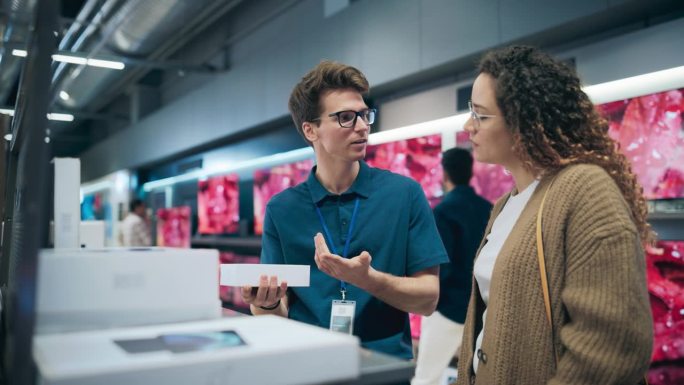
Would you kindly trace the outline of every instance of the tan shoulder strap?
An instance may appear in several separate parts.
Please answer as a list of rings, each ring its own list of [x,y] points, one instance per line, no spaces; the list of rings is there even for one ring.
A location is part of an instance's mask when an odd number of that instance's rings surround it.
[[[543,296],[547,319],[549,323],[552,334],[553,336],[553,325],[550,300],[549,289],[546,271],[542,232],[542,214],[544,205],[547,195],[551,188],[554,180],[552,180],[544,193],[537,215],[536,228],[536,240],[538,260]],[[553,344],[553,348],[555,356],[556,364],[558,363],[558,354],[555,348],[555,344]]]

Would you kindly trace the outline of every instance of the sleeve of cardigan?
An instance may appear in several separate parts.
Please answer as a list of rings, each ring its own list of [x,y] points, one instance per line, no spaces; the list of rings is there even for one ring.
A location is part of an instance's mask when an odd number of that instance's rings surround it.
[[[558,332],[563,348],[556,374],[549,384],[636,384],[642,379],[648,367],[652,350],[652,322],[646,283],[645,262],[642,248],[635,227],[627,225],[630,221],[626,206],[613,186],[606,188],[609,177],[597,179],[604,185],[602,189],[595,189],[597,183],[584,183],[584,192],[578,194],[581,204],[575,214],[570,214],[567,232],[565,281],[560,295],[566,312],[567,322]],[[581,210],[591,206],[592,210]]]

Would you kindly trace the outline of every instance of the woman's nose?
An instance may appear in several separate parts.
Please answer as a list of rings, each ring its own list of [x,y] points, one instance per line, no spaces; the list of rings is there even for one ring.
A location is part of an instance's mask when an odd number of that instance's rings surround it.
[[[475,129],[474,122],[472,116],[468,118],[464,125],[464,130],[472,135],[473,134],[474,134],[476,130]]]

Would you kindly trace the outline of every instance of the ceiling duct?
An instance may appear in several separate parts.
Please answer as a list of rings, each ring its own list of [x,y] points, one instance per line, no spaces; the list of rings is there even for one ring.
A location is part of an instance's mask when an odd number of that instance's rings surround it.
[[[160,60],[169,56],[207,25],[235,6],[240,1],[210,0],[129,0],[122,3],[116,0],[107,0],[100,10],[112,12],[106,14],[99,12],[91,26],[90,37],[86,30],[72,46],[64,49],[98,58],[129,58],[139,60]],[[70,97],[66,100],[58,100],[61,105],[69,109],[83,110],[90,106],[95,99],[106,94],[114,82],[129,75],[136,70],[128,67],[122,71],[86,66],[67,65],[63,74],[58,72],[55,77],[58,91],[65,91]],[[89,4],[99,0],[89,0]],[[96,28],[96,33],[92,33],[92,28]]]
[[[25,48],[29,34],[29,30],[32,20],[36,4],[36,0],[12,0],[11,2],[3,1],[2,13],[5,20],[1,24],[5,26],[0,33],[2,33],[3,50],[0,54],[0,105],[3,105],[7,99],[14,86],[21,67],[22,59],[12,55],[12,48]],[[9,103],[14,105],[14,100]]]

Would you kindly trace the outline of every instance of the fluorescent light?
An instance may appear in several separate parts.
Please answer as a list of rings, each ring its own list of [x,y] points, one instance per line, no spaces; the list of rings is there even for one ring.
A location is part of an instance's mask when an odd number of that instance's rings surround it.
[[[11,141],[13,137],[13,134],[9,133],[10,134],[6,134],[4,137],[5,140],[7,141]]]
[[[48,112],[47,117],[49,120],[70,122],[74,120],[74,116],[72,114],[56,113],[49,113]]]
[[[601,104],[618,100],[626,99],[638,96],[651,94],[663,91],[680,88],[684,85],[684,66],[669,69],[631,77],[618,80],[585,87],[583,88],[594,104]]]
[[[121,70],[125,68],[125,64],[120,61],[104,60],[102,59],[88,58],[80,56],[63,54],[53,54],[51,58],[55,61],[80,65],[87,65],[97,67]],[[21,57],[27,57],[27,51],[15,49],[12,52],[13,55]]]
[[[98,67],[114,69],[121,70],[125,68],[125,64],[123,62],[117,61],[103,60],[99,59],[95,59],[89,58],[91,59],[87,59],[87,65]]]
[[[66,101],[70,99],[70,95],[65,91],[63,91],[63,90],[59,92],[59,96],[61,99]]]
[[[52,56],[53,60],[57,61],[62,62],[81,65],[86,65],[88,60],[87,58],[83,57],[75,56],[60,54],[53,54]]]
[[[19,57],[26,57],[27,55],[27,51],[25,50],[17,49],[13,49],[12,51],[12,55]]]
[[[48,113],[46,117],[50,120],[59,121],[65,121],[70,122],[74,120],[74,116],[72,114],[58,113]],[[14,110],[12,109],[4,109],[0,108],[0,114],[6,114],[4,115],[14,116]]]
[[[81,186],[80,191],[82,195],[87,195],[96,192],[112,188],[114,183],[108,180],[96,182],[95,183],[85,184]]]

